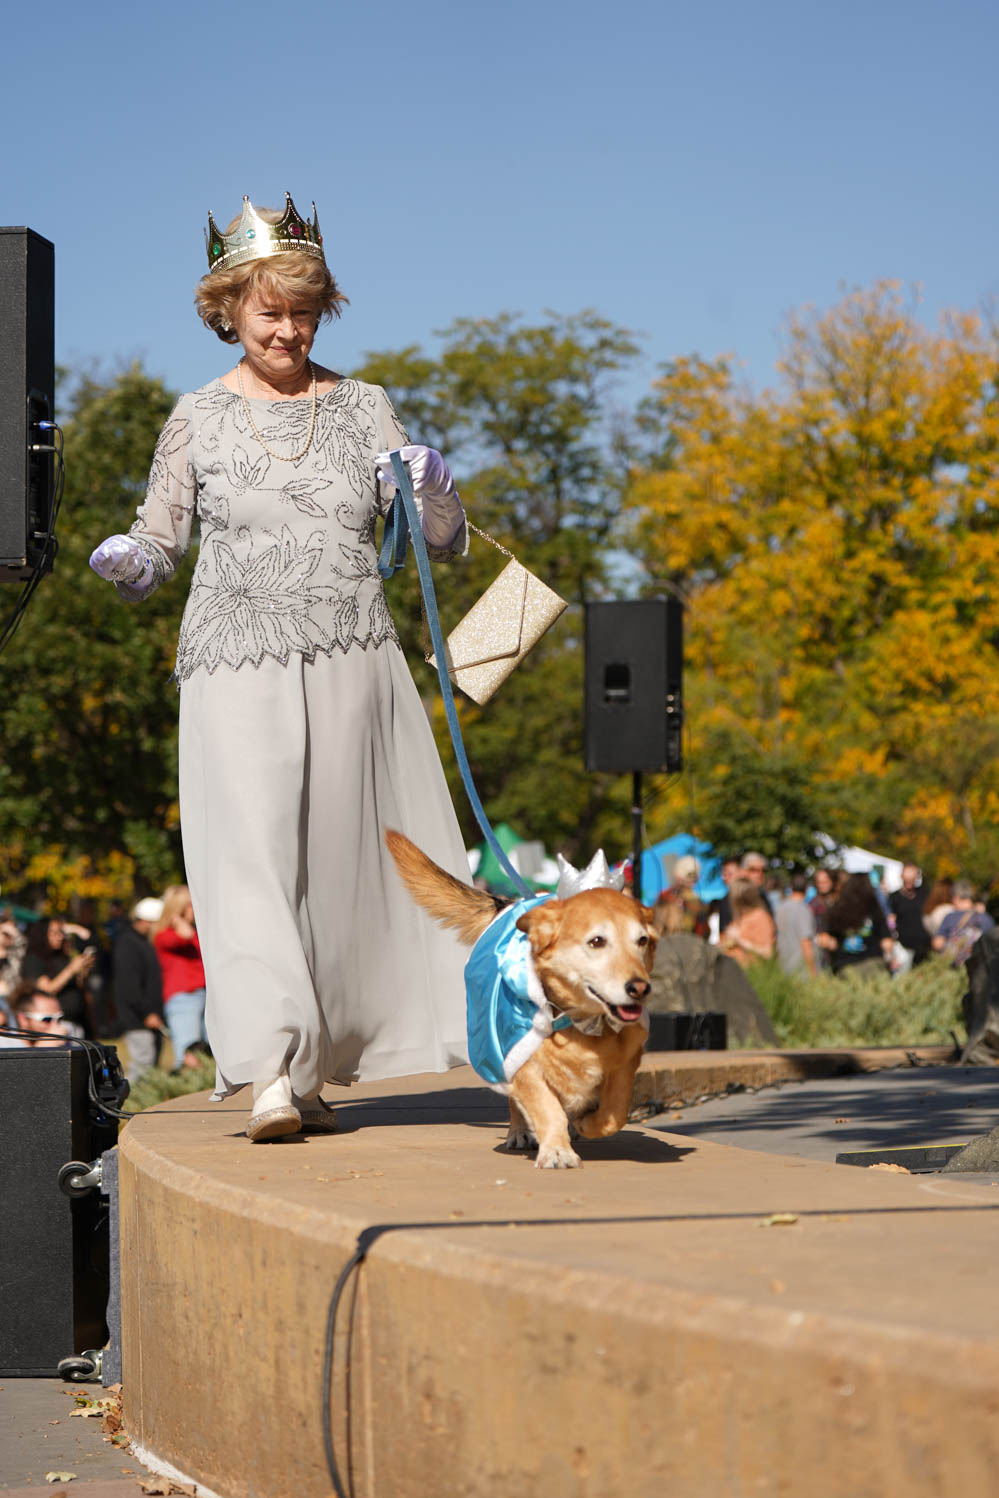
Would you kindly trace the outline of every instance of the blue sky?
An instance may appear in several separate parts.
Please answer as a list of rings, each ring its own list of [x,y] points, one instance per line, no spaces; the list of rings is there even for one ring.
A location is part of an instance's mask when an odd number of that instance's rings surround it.
[[[994,179],[998,7],[975,0],[809,4],[807,0],[607,3],[511,0],[500,6],[381,3],[216,4],[54,3],[44,12],[9,6],[3,28],[1,223],[29,225],[56,243],[58,358],[72,365],[140,360],[176,388],[193,388],[223,371],[227,351],[195,320],[190,294],[205,265],[202,232],[209,208],[225,223],[246,191],[257,204],[279,204],[287,187],[303,211],[316,198],[330,262],[352,304],[316,346],[322,362],[347,371],[369,350],[434,344],[434,332],[457,316],[577,311],[588,306],[643,335],[644,365],[621,387],[622,402],[638,397],[661,362],[679,354],[733,352],[754,385],[771,383],[783,319],[795,307],[828,307],[843,289],[889,276],[920,284],[927,323],[946,307],[974,308],[999,290],[999,202]]]

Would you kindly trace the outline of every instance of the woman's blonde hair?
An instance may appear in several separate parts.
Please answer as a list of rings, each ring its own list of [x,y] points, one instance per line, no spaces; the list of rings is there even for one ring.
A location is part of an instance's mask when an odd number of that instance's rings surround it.
[[[340,308],[349,301],[341,292],[324,261],[311,254],[280,252],[265,258],[242,263],[228,270],[213,271],[201,279],[195,290],[195,307],[201,319],[223,342],[234,344],[239,342],[235,321],[242,304],[252,291],[258,290],[284,303],[297,305],[306,304],[314,309],[317,323],[340,316]],[[283,215],[272,209],[256,209],[259,216],[269,223],[277,223]],[[237,217],[231,221],[224,232],[233,233],[241,220]]]
[[[187,884],[180,884],[167,887],[162,896],[163,908],[160,918],[155,924],[151,933],[153,937],[164,929],[171,928],[175,919],[179,916],[190,901],[190,892]]]

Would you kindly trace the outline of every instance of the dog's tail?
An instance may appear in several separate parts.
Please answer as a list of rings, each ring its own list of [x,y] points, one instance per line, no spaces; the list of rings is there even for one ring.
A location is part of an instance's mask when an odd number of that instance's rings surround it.
[[[383,835],[403,881],[415,901],[443,926],[456,931],[461,939],[470,945],[474,944],[492,921],[510,902],[470,886],[443,870],[406,837],[398,831],[387,829]]]

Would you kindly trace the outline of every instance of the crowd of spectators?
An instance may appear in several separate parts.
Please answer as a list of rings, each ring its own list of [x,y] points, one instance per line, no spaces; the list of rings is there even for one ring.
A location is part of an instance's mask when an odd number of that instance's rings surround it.
[[[762,854],[753,851],[721,861],[721,876],[727,891],[722,898],[706,905],[695,893],[701,869],[696,858],[685,856],[676,861],[669,887],[657,898],[657,923],[666,934],[689,930],[716,944],[743,967],[776,956],[784,972],[814,976],[824,971],[839,974],[847,970],[863,976],[886,972],[900,974],[926,961],[933,952],[941,952],[954,967],[963,966],[976,940],[995,924],[969,880],[941,879],[928,886],[914,862],[903,865],[899,888],[885,895],[879,870],[856,872],[827,868],[787,876],[771,869]]]
[[[143,897],[128,911],[117,905],[107,921],[87,926],[61,917],[17,918],[11,908],[0,908],[0,1048],[60,1045],[68,1038],[124,1041],[126,1074],[131,1081],[159,1062],[164,1036],[170,1035],[175,1069],[196,1065],[206,1049],[204,970],[188,887],[170,886],[161,897]]]
[[[189,890],[176,884],[159,897],[143,897],[128,911],[117,905],[106,922],[89,926],[62,917],[16,918],[12,909],[0,907],[0,1047],[53,1046],[67,1038],[123,1040],[130,1081],[159,1063],[164,1038],[169,1034],[175,1070],[196,1065],[207,1050],[204,970]],[[995,924],[969,880],[944,878],[927,885],[914,862],[903,865],[900,887],[886,896],[877,875],[822,867],[787,877],[771,869],[762,854],[753,851],[721,860],[726,895],[708,905],[696,895],[701,866],[692,855],[676,859],[670,884],[656,902],[657,923],[665,934],[687,931],[717,945],[743,968],[775,956],[787,974],[906,972],[939,952],[954,966],[962,966],[980,935]]]

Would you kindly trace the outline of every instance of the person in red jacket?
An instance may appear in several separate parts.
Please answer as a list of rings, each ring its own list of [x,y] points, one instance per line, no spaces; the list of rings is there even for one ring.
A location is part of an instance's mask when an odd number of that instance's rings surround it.
[[[205,1017],[206,999],[205,973],[189,889],[185,884],[168,887],[163,898],[163,913],[155,928],[153,940],[162,971],[164,1012],[173,1047],[176,1069],[197,1064],[198,1059],[193,1047],[206,1043]]]

